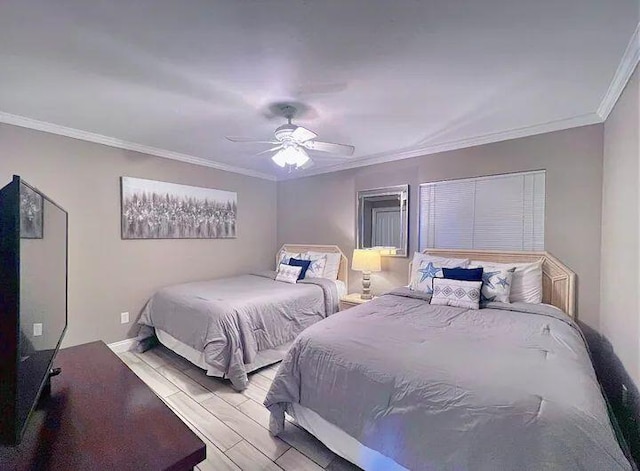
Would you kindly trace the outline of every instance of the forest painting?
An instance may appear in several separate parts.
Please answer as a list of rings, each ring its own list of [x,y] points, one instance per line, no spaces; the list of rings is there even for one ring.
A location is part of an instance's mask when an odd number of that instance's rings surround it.
[[[121,177],[122,239],[174,239],[197,238],[236,238],[237,193],[233,192],[127,177]]]
[[[41,195],[26,185],[21,183],[20,188],[20,237],[26,239],[43,239],[43,199]]]

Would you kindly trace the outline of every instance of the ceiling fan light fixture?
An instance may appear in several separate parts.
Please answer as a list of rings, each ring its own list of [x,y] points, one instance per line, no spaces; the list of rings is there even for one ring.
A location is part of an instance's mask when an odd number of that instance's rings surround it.
[[[301,148],[297,146],[288,146],[278,152],[272,156],[272,161],[277,165],[283,168],[287,165],[294,166],[298,168],[306,164],[310,159],[306,152]]]
[[[275,144],[275,147],[259,152],[255,156],[277,151],[271,158],[276,165],[282,168],[288,167],[289,172],[295,169],[306,169],[315,164],[307,153],[307,149],[316,152],[321,152],[343,157],[349,157],[353,155],[355,148],[350,145],[319,141],[315,139],[319,136],[314,132],[304,127],[293,124],[292,119],[296,112],[295,106],[278,104],[277,107],[281,115],[287,119],[287,123],[280,126],[275,130],[274,141],[231,136],[226,138],[233,142],[259,143]]]
[[[284,168],[286,165],[286,158],[283,150],[276,152],[272,157],[272,161],[277,165],[280,167]]]

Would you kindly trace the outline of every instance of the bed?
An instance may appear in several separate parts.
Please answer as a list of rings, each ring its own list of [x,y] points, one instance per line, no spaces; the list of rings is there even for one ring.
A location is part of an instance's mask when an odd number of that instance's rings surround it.
[[[296,254],[302,257],[315,253],[317,257],[334,259],[334,279],[318,277],[301,280],[293,284],[275,280],[276,273],[271,271],[213,280],[182,284],[163,288],[154,294],[144,308],[139,321],[138,350],[143,351],[152,344],[151,340],[157,337],[158,341],[213,376],[229,379],[236,390],[244,390],[247,385],[247,373],[279,361],[283,358],[291,342],[300,332],[337,311],[340,297],[347,292],[347,259],[337,246],[285,244],[276,255],[276,268],[285,254]]]
[[[429,296],[403,287],[309,327],[296,339],[280,366],[264,403],[271,412],[270,429],[276,436],[283,429],[285,412],[339,455],[366,470],[632,470],[616,438],[581,332],[575,323],[575,274],[551,255],[543,253],[429,250],[425,253],[447,257],[506,263],[539,261],[542,265],[542,304],[489,302],[480,310],[428,304]]]

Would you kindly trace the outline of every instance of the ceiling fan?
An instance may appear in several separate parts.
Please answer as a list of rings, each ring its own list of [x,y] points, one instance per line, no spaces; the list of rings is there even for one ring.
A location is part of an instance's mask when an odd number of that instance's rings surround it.
[[[276,146],[256,154],[259,155],[271,152],[276,152],[270,159],[277,165],[283,168],[287,166],[291,168],[309,168],[313,163],[307,152],[309,150],[333,154],[332,158],[347,158],[353,155],[355,147],[350,145],[331,143],[316,140],[317,134],[303,127],[291,123],[297,109],[290,105],[281,105],[280,109],[283,117],[287,119],[288,123],[280,126],[275,131],[273,140],[257,139],[238,137],[226,137],[229,141],[243,143],[275,144]],[[317,156],[313,158],[325,159],[329,157]]]

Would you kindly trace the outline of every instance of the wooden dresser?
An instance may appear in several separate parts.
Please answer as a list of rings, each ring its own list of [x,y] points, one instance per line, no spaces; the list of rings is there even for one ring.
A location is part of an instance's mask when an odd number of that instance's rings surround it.
[[[0,470],[133,470],[190,470],[207,456],[205,445],[103,342],[95,342],[60,350],[53,365],[62,368],[62,373],[52,379],[52,394],[41,401],[40,407],[32,414],[22,441],[18,447],[0,447]]]

